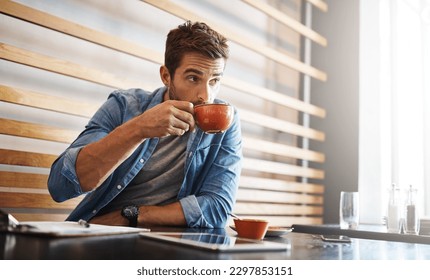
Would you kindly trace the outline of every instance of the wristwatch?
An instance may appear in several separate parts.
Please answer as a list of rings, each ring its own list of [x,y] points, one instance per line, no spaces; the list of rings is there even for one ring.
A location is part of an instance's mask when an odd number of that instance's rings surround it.
[[[138,218],[139,212],[139,207],[136,205],[127,205],[122,208],[121,215],[127,219],[129,220],[129,226],[132,227],[137,227]]]

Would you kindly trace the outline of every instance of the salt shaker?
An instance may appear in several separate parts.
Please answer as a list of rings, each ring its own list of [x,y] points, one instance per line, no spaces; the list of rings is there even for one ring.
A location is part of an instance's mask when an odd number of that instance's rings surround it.
[[[417,235],[419,232],[420,223],[418,215],[417,202],[417,189],[413,189],[411,184],[410,187],[408,191],[406,203],[405,208],[406,211],[405,216],[405,222],[404,226],[405,232],[406,234],[410,234]]]
[[[389,196],[387,216],[387,232],[392,233],[400,233],[401,231],[402,221],[401,208],[400,193],[400,189],[396,188],[396,184],[392,184],[392,188],[389,191]]]

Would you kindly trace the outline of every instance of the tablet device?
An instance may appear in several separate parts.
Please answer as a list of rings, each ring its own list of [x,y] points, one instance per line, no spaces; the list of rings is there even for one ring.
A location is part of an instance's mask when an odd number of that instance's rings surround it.
[[[256,240],[209,233],[187,233],[165,232],[143,232],[139,235],[144,238],[161,241],[169,242],[181,245],[210,250],[213,251],[232,252],[251,251],[286,251],[290,245],[284,243],[280,243],[261,240]]]

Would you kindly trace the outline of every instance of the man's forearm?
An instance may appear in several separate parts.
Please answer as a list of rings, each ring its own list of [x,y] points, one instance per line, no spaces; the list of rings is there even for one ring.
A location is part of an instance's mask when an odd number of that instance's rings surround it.
[[[112,172],[133,153],[138,146],[144,141],[138,133],[138,129],[132,127],[132,123],[130,122],[113,130],[110,134],[96,142],[89,144],[80,151],[76,161],[76,171],[82,190],[86,192],[94,189],[101,185]]]
[[[138,227],[157,226],[186,226],[187,224],[183,212],[181,205],[178,201],[168,205],[160,206],[140,206],[140,213],[138,217]],[[101,216],[97,216],[90,220],[91,223],[108,225],[127,226],[128,224],[127,219],[121,216],[121,211],[117,210]]]
[[[187,225],[185,217],[180,202],[175,202],[169,205],[159,206],[141,206],[138,221],[139,226],[153,225],[160,226],[166,225],[173,226],[185,226]]]

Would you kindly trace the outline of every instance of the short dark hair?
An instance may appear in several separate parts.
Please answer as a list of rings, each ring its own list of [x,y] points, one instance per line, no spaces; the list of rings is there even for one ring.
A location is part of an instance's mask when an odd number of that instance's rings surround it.
[[[172,78],[182,59],[184,54],[194,52],[209,58],[216,59],[223,58],[227,60],[229,56],[229,47],[227,43],[227,39],[204,23],[198,22],[193,23],[190,21],[186,21],[185,23],[178,26],[179,27],[168,32],[165,49],[165,64]]]

